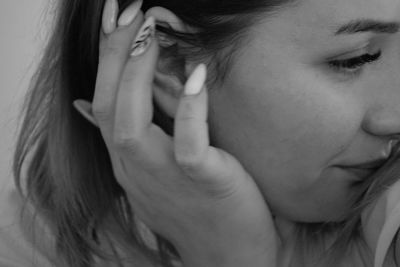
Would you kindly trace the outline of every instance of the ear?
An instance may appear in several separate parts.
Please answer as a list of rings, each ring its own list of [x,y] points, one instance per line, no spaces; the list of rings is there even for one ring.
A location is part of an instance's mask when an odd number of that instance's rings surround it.
[[[180,52],[181,46],[182,44],[178,41],[173,39],[160,31],[156,31],[156,37],[158,41],[160,49],[159,58],[157,64],[153,86],[154,101],[165,115],[173,119],[175,116],[179,101],[180,96],[187,78],[195,66],[187,62]],[[194,31],[188,27],[173,13],[169,10],[162,7],[157,6],[148,9],[145,15],[146,17],[151,16],[155,18],[157,25],[172,29],[181,32],[190,32]]]

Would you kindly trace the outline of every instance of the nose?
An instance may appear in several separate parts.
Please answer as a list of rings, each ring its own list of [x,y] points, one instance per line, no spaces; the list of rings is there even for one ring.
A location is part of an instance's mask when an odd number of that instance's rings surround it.
[[[398,57],[394,56],[387,60],[387,65],[379,79],[375,78],[375,84],[371,79],[371,94],[369,98],[368,107],[362,121],[362,128],[371,135],[396,139],[400,139],[400,62]],[[394,51],[397,55],[399,51],[399,47],[397,44]]]
[[[380,136],[386,136],[390,138],[400,138],[400,98],[395,105],[389,106],[389,102],[387,106],[372,110],[369,111],[364,118],[362,125],[363,130],[373,135]]]

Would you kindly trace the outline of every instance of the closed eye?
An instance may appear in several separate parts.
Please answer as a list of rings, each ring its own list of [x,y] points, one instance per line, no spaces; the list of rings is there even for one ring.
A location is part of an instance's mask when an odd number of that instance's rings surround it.
[[[329,67],[336,71],[340,73],[347,74],[355,74],[362,70],[362,67],[365,65],[376,61],[381,57],[382,51],[380,51],[376,52],[378,53],[372,54],[367,53],[360,56],[347,59],[333,60],[329,61],[328,63]]]

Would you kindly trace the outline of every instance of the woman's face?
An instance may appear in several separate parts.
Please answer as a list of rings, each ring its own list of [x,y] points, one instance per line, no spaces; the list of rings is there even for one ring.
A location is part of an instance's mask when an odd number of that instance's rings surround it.
[[[400,134],[400,35],[398,31],[400,20],[400,2],[395,0],[303,0],[297,4],[281,11],[251,28],[249,41],[244,43],[223,86],[210,91],[210,127],[214,143],[234,155],[252,175],[273,211],[289,219],[308,222],[317,221],[337,220],[348,211],[349,198],[354,194],[353,183],[364,179],[368,173],[357,175],[341,167],[362,163],[386,156],[389,140]]]

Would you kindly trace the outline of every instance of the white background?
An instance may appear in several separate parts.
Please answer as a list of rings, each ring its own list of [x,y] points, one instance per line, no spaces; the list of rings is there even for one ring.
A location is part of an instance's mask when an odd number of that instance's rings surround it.
[[[45,10],[48,6],[49,0],[0,0],[0,84],[1,88],[0,95],[0,189],[12,181],[11,164],[12,155],[16,139],[18,122],[17,117],[22,101],[23,96],[26,92],[30,78],[43,48],[46,30],[46,21],[48,18],[45,14]]]

